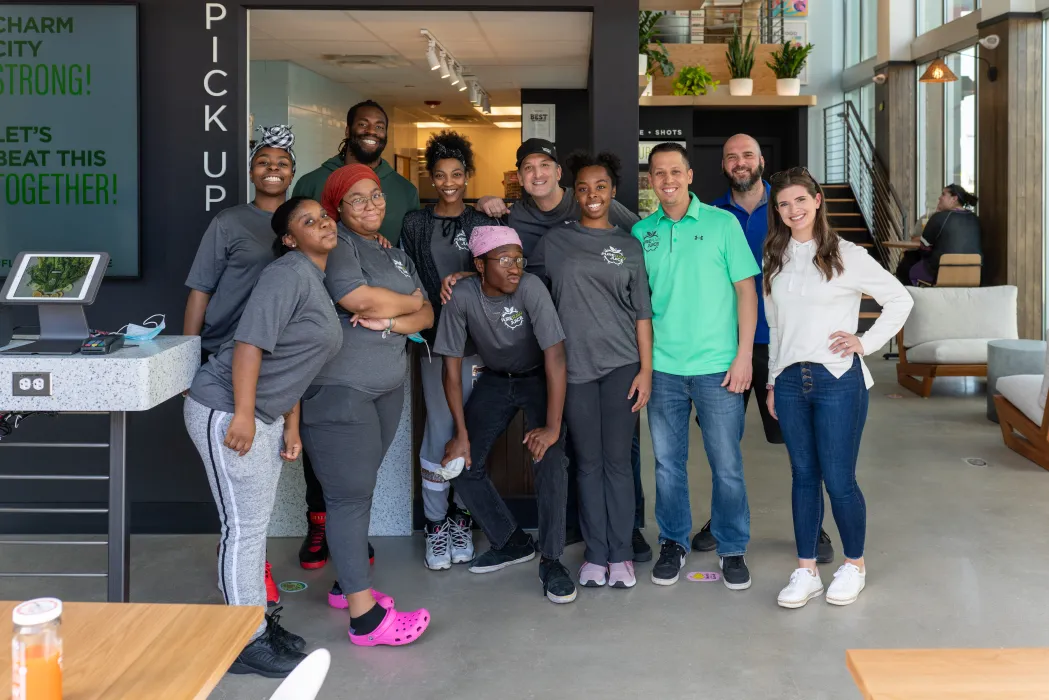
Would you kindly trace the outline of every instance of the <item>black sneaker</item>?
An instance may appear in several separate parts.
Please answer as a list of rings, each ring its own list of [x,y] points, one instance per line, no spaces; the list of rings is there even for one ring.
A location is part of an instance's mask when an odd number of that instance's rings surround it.
[[[719,558],[719,563],[722,570],[722,577],[727,588],[731,590],[744,590],[750,587],[752,583],[748,567],[745,561],[745,557],[740,555]]]
[[[828,564],[834,562],[835,553],[832,541],[828,534],[821,528],[818,543],[817,557],[816,560],[818,564]]]
[[[279,624],[280,614],[282,607],[277,607],[270,614],[266,615],[267,627],[275,642],[285,648],[295,652],[302,652],[306,647],[306,642],[302,637],[288,631]]]
[[[714,551],[717,547],[717,542],[711,531],[711,521],[709,520],[694,537],[692,541],[692,548],[696,551],[705,552]]]
[[[577,593],[575,586],[567,570],[558,560],[548,561],[543,560],[540,564],[540,579],[543,584],[544,593],[551,602],[558,604],[564,604],[572,602],[576,599]]]
[[[660,556],[653,568],[651,574],[651,581],[658,585],[669,586],[677,582],[680,570],[684,567],[687,555],[684,547],[673,541],[667,540],[662,543]]]
[[[477,557],[469,568],[470,572],[479,574],[494,572],[516,564],[528,562],[535,558],[536,552],[534,541],[529,534],[526,544],[516,545],[508,542],[502,549],[492,548]]]
[[[640,529],[634,528],[632,536],[633,562],[640,563],[651,561],[653,557],[652,549],[645,539]]]
[[[288,676],[306,656],[302,653],[286,648],[282,642],[272,634],[272,628],[268,622],[266,631],[259,637],[247,645],[238,656],[229,669],[230,674],[255,674],[270,678],[283,678]]]

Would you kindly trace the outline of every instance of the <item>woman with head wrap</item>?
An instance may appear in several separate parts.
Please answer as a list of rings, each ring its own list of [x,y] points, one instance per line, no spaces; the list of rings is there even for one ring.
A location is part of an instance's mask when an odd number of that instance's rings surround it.
[[[474,170],[474,158],[470,141],[454,131],[443,131],[430,137],[425,153],[427,169],[440,198],[436,205],[408,213],[405,217],[400,239],[401,246],[414,263],[435,314],[434,328],[422,335],[429,341],[433,342],[441,311],[440,295],[442,279],[456,273],[473,272],[473,261],[468,245],[469,237],[477,226],[495,225],[496,221],[464,203],[468,181]],[[420,374],[426,411],[426,423],[419,455],[421,468],[426,544],[423,564],[430,570],[449,569],[452,564],[467,563],[474,558],[471,516],[456,495],[456,509],[449,513],[449,482],[444,479],[440,465],[446,443],[453,437],[454,425],[443,392],[441,358],[420,355]],[[471,346],[462,363],[463,400],[468,400],[480,362]]]
[[[299,426],[299,398],[324,364],[335,355],[343,339],[339,322],[323,282],[330,252],[337,246],[336,227],[318,203],[304,198],[292,198],[273,213],[270,244],[280,257],[261,272],[250,293],[233,337],[196,373],[183,408],[186,428],[201,457],[217,507],[221,528],[218,567],[219,586],[227,605],[262,606],[267,596],[263,580],[267,531],[283,462],[297,459],[301,450]],[[278,622],[277,609],[262,622],[230,668],[231,673],[251,673],[271,677],[286,677],[304,657],[305,640],[284,630]]]
[[[275,259],[271,218],[275,210],[284,203],[295,172],[294,135],[286,124],[259,128],[262,135],[252,150],[248,161],[250,178],[255,189],[254,201],[224,209],[215,216],[201,240],[194,260],[185,283],[190,289],[185,311],[184,334],[201,336],[202,364],[232,338],[252,289],[262,270]],[[272,607],[280,602],[279,591],[273,580],[268,561],[264,570],[268,604]]]
[[[328,267],[325,284],[338,309],[343,331],[342,350],[326,364],[304,395],[302,407],[303,440],[324,493],[327,510],[326,538],[339,578],[328,597],[330,606],[350,609],[350,642],[360,646],[401,645],[416,641],[429,624],[429,613],[424,609],[409,613],[397,612],[391,599],[370,589],[367,534],[377,473],[398,427],[403,407],[407,338],[433,325],[433,309],[422,295],[414,264],[402,250],[383,248],[378,240],[386,203],[377,174],[367,166],[356,164],[337,169],[326,181],[322,203],[331,217],[339,219],[339,243]],[[368,294],[359,294],[365,284]]]

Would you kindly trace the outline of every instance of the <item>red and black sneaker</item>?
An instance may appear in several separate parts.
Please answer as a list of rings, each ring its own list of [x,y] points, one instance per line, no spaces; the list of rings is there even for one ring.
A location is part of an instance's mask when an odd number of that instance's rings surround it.
[[[374,566],[375,556],[374,549],[369,541],[368,546],[369,564]]]
[[[301,568],[313,570],[324,567],[329,558],[329,550],[326,539],[326,512],[308,512],[308,531],[304,541],[299,551],[299,557]]]
[[[280,597],[279,590],[272,576],[270,562],[265,561],[265,583],[267,602],[267,606],[271,608],[277,606],[280,602]]]

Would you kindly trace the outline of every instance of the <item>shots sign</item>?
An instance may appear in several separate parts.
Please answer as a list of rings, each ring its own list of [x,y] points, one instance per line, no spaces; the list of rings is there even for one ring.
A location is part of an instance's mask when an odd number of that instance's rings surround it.
[[[133,5],[64,5],[28,4],[0,6],[0,277],[9,275],[15,255],[22,250],[107,251],[111,257],[109,275],[127,277],[139,276],[139,193],[137,7]]]

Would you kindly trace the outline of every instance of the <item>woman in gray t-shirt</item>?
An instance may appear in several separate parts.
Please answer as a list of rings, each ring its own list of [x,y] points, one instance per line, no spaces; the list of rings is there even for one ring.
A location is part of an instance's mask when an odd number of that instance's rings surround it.
[[[330,252],[337,246],[336,226],[316,201],[295,197],[277,208],[271,223],[277,239],[270,238],[279,257],[262,271],[245,305],[235,335],[198,371],[185,402],[184,415],[187,430],[203,460],[220,518],[219,585],[228,605],[265,606],[267,597],[264,579],[266,536],[283,461],[295,461],[301,453],[299,426],[299,398],[324,364],[335,356],[342,342],[342,332],[324,280]],[[230,669],[235,673],[255,673],[271,677],[286,676],[304,657],[305,640],[286,631],[269,615]]]
[[[337,169],[327,180],[322,201],[328,211],[340,217],[338,252],[330,264],[325,283],[332,299],[338,304],[344,342],[339,353],[323,368],[303,397],[303,438],[324,493],[327,506],[326,536],[339,578],[329,597],[330,605],[350,609],[350,642],[361,646],[400,645],[416,640],[429,624],[429,613],[424,609],[408,613],[395,611],[392,600],[370,588],[367,534],[377,473],[396,432],[402,412],[407,369],[405,347],[408,337],[433,325],[433,310],[423,298],[414,265],[401,249],[383,249],[378,240],[387,205],[377,174],[367,166],[356,164]],[[383,292],[398,309],[384,311],[374,304],[353,302],[353,291],[365,282],[371,290]]]
[[[639,412],[648,401],[652,378],[652,335],[650,294],[642,249],[635,237],[610,223],[609,214],[619,177],[620,160],[612,154],[572,154],[567,163],[575,181],[574,192],[582,219],[550,230],[538,242],[529,261],[529,270],[547,281],[565,332],[568,380],[564,417],[577,454],[580,525],[586,545],[585,560],[579,575],[580,585],[590,587],[609,585],[620,588],[634,587],[632,534],[635,508],[631,447]]]

